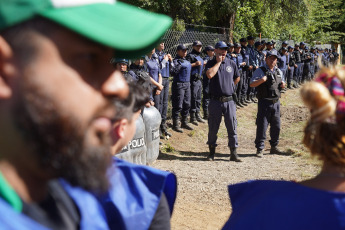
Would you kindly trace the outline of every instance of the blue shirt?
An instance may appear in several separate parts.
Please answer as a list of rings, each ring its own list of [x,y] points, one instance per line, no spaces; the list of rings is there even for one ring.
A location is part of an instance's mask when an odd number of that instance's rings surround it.
[[[221,64],[217,72],[214,77],[210,79],[209,91],[210,95],[218,97],[221,96],[231,96],[234,92],[234,86],[235,88],[234,80],[239,77],[240,77],[240,74],[237,65],[233,61],[226,57],[224,61]],[[216,58],[214,58],[207,63],[205,70],[206,71],[213,67],[217,62],[216,63]]]

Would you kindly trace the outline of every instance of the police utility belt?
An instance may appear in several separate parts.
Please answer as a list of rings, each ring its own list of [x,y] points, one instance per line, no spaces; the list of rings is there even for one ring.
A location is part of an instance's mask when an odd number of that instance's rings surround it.
[[[215,96],[211,95],[210,98],[214,100],[219,101],[224,103],[225,102],[231,101],[233,100],[233,96]]]
[[[267,98],[262,99],[265,100],[267,102],[274,104],[278,102],[279,100],[279,98],[275,99]]]

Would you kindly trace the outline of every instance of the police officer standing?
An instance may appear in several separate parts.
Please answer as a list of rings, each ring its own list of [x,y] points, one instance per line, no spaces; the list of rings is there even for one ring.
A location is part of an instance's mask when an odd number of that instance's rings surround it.
[[[210,87],[209,89],[210,93],[209,116],[209,130],[207,143],[209,146],[210,153],[207,159],[210,160],[214,160],[217,139],[217,135],[223,114],[228,134],[228,145],[230,149],[230,161],[241,162],[236,151],[238,146],[237,131],[236,106],[233,99],[235,85],[240,81],[240,75],[237,66],[233,61],[226,57],[228,45],[222,41],[218,41],[215,46],[215,57],[206,64],[206,74],[210,81]]]
[[[160,97],[160,112],[162,120],[161,122],[160,129],[162,135],[167,136],[171,136],[171,134],[167,130],[166,122],[167,116],[168,103],[169,93],[169,84],[170,70],[173,64],[173,61],[171,55],[164,52],[165,45],[162,41],[157,47],[156,52],[160,64],[160,68],[162,77],[162,81],[163,89],[161,92]]]
[[[294,78],[294,88],[298,88],[299,86],[301,76],[302,60],[301,55],[302,55],[299,49],[299,44],[296,43],[295,46],[293,53],[293,55],[295,59],[295,63]]]
[[[242,91],[243,85],[248,83],[243,80],[248,78],[246,78],[246,73],[245,66],[248,64],[244,61],[246,61],[246,58],[241,51],[241,46],[239,43],[235,43],[234,46],[235,46],[235,50],[234,53],[235,57],[231,58],[236,64],[238,68],[240,76],[240,80],[236,86],[236,94],[237,98],[236,103],[239,107],[243,107],[248,105],[245,101],[246,94]]]
[[[159,67],[159,61],[157,56],[155,53],[155,48],[147,55],[146,59],[147,59],[146,65],[147,71],[151,78],[152,88],[152,96],[154,100],[154,106],[158,109],[156,110],[160,111],[160,94],[163,89],[161,71]]]
[[[198,125],[198,122],[205,123],[205,121],[201,118],[200,113],[201,100],[202,90],[202,75],[204,64],[204,60],[200,57],[202,47],[202,43],[199,41],[194,41],[192,47],[193,47],[191,52],[186,56],[186,60],[188,60],[191,64],[192,69],[191,70],[191,78],[190,76],[191,84],[191,101],[190,118],[190,122],[195,125]]]
[[[255,40],[254,42],[254,37],[248,35],[247,40],[248,43],[246,53],[248,54],[249,58],[249,63],[248,74],[247,78],[248,80],[247,82],[248,86],[253,73],[258,67],[259,69],[259,61],[256,53],[254,48]],[[251,102],[257,103],[257,101],[254,96],[256,92],[255,88],[248,87],[248,91],[247,96],[248,94],[248,100],[253,101]]]
[[[190,77],[191,71],[191,63],[185,59],[187,52],[187,48],[183,44],[179,44],[177,48],[177,55],[174,60],[174,65],[171,72],[173,76],[172,91],[172,107],[173,129],[177,132],[184,132],[180,127],[190,130],[194,129],[190,126],[189,126],[187,121],[189,113],[191,100]],[[182,116],[182,124],[180,124],[180,113]]]
[[[284,83],[282,80],[282,74],[280,70],[276,67],[278,55],[276,49],[266,53],[266,64],[262,66],[254,72],[251,82],[250,87],[257,87],[258,95],[258,110],[256,122],[257,127],[255,143],[257,150],[256,157],[262,157],[264,146],[264,142],[266,138],[266,131],[269,123],[271,125],[270,130],[270,134],[271,138],[270,143],[271,147],[270,154],[279,154],[280,152],[277,147],[279,142],[280,126],[280,90],[284,87]]]
[[[209,96],[209,80],[207,76],[206,75],[205,71],[203,71],[203,101],[202,105],[204,114],[204,117],[203,118],[208,120],[208,107],[210,99]],[[210,45],[205,47],[204,51],[206,54],[206,55],[203,60],[206,63],[214,57],[214,47]]]
[[[295,67],[297,67],[297,65],[295,63],[295,57],[293,53],[293,49],[294,50],[292,46],[288,46],[288,68],[286,80],[287,82],[287,88],[289,89],[293,89],[293,85],[292,83]]]
[[[310,52],[309,51],[307,46],[305,46],[304,49],[304,62],[303,73],[302,82],[309,81],[311,80],[311,72],[310,74],[311,70],[310,67],[312,59],[312,56]]]

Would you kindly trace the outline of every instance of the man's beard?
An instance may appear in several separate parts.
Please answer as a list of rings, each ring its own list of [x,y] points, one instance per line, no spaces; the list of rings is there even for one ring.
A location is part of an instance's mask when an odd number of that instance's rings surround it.
[[[91,146],[88,142],[88,135],[92,134],[85,128],[83,129],[78,119],[62,113],[55,106],[47,96],[43,96],[43,93],[39,93],[39,89],[32,87],[27,87],[21,92],[22,97],[17,101],[16,105],[12,110],[12,115],[17,128],[21,133],[33,154],[29,156],[35,157],[42,168],[42,173],[47,173],[52,178],[59,177],[64,179],[74,186],[79,186],[87,190],[98,193],[104,192],[108,188],[109,184],[106,174],[111,163],[110,144],[110,135],[98,134],[101,144],[98,146]]]

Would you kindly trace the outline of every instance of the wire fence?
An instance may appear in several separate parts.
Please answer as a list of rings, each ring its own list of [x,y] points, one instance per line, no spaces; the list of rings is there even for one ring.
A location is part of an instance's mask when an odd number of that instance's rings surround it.
[[[192,50],[192,43],[197,40],[201,42],[203,45],[203,47],[210,45],[214,46],[219,40],[226,41],[227,39],[227,35],[223,34],[205,32],[193,31],[183,31],[185,32],[178,31],[168,30],[164,37],[165,45],[165,52],[171,54],[174,58],[176,55],[176,51],[177,47],[179,44],[183,44],[188,48],[188,52]]]

